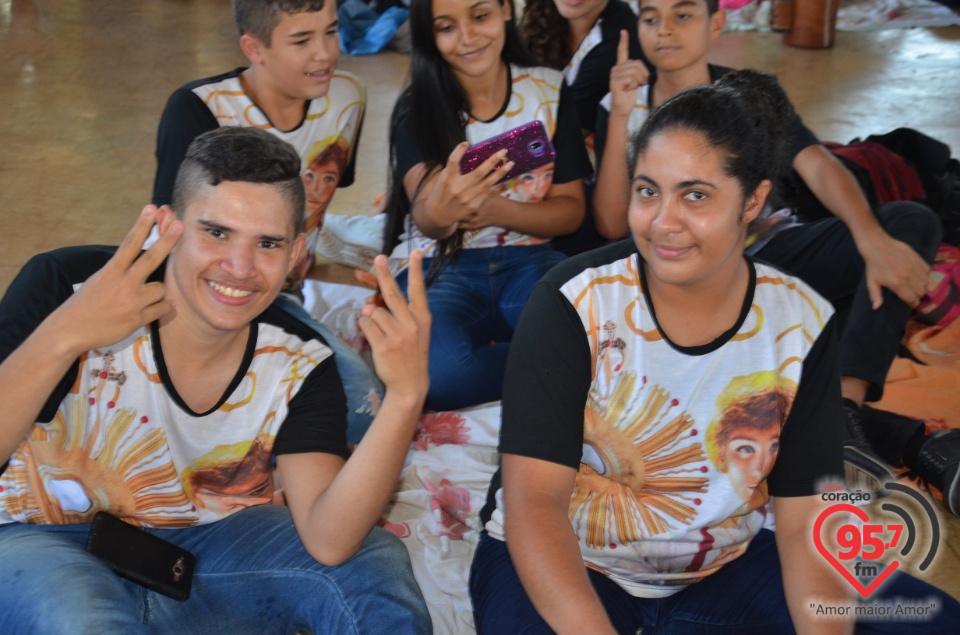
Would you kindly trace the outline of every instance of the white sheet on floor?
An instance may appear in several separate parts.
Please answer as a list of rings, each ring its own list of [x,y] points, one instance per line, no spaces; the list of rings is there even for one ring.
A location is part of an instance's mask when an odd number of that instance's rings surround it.
[[[468,590],[469,569],[481,528],[479,513],[484,504],[490,480],[497,467],[497,446],[500,424],[500,402],[495,402],[455,412],[425,413],[421,418],[408,452],[395,495],[380,525],[400,537],[409,551],[416,578],[424,594],[432,618],[435,635],[463,635],[475,632]],[[355,349],[364,351],[365,343],[356,323],[358,313],[370,291],[359,287],[308,280],[304,288],[305,308]]]
[[[840,0],[837,19],[837,28],[841,31],[853,31],[878,30],[919,26],[926,27],[947,26],[960,24],[960,16],[945,6],[931,0]],[[770,0],[752,0],[736,9],[727,9],[727,30],[770,30]]]

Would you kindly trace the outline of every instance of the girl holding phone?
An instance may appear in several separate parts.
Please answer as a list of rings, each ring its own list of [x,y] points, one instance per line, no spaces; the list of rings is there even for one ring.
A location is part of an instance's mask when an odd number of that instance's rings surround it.
[[[648,68],[639,43],[636,26],[637,16],[628,4],[620,0],[526,0],[519,27],[521,38],[537,63],[562,71],[579,114],[579,124],[593,165],[599,164],[595,154],[596,128],[599,105],[609,90],[611,69],[618,63],[618,45],[623,47],[631,62],[622,67],[636,82],[645,83],[648,76]],[[583,223],[575,233],[563,236],[552,242],[552,247],[572,256],[608,242],[598,231],[593,208],[590,204],[594,183],[591,177],[586,182],[588,208]]]
[[[432,314],[429,409],[455,409],[499,399],[508,347],[519,313],[537,280],[564,256],[550,249],[549,238],[575,231],[583,218],[585,206],[583,180],[591,171],[576,117],[560,72],[532,65],[517,36],[510,0],[411,0],[410,13],[412,50],[410,81],[393,110],[390,137],[390,185],[386,250],[400,270],[412,249],[421,249],[428,258],[429,276],[428,300]],[[498,152],[468,174],[460,174],[459,163],[467,147],[537,119],[543,122],[557,152],[551,182],[536,197],[517,197],[520,183],[498,183],[514,165]]]

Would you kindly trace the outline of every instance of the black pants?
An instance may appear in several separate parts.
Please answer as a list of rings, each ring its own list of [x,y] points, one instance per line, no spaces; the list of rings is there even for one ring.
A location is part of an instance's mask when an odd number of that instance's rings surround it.
[[[868,402],[880,399],[887,373],[898,350],[904,327],[911,309],[888,289],[883,289],[883,305],[874,311],[866,288],[864,263],[846,226],[839,218],[829,218],[788,229],[776,235],[754,255],[759,259],[768,262],[799,277],[832,303],[837,311],[841,329],[840,354],[840,375],[863,379],[870,384],[867,396]],[[928,263],[932,263],[939,245],[942,231],[938,217],[925,206],[910,202],[892,202],[879,207],[876,211],[879,222],[890,236],[909,245]]]

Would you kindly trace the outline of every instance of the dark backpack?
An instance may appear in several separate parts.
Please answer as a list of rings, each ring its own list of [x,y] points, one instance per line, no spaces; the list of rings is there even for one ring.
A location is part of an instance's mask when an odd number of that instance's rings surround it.
[[[875,142],[855,140],[849,144],[845,145],[829,142],[822,144],[835,155],[858,166],[868,174],[878,205],[895,201],[923,201],[926,197],[926,192],[916,170],[900,156],[883,145]]]
[[[869,136],[867,140],[884,146],[901,157],[914,168],[926,191],[926,197],[923,202],[938,214],[943,224],[944,233],[942,241],[954,245],[960,245],[960,162],[951,156],[951,151],[949,146],[918,131],[908,128],[900,128],[886,134]]]

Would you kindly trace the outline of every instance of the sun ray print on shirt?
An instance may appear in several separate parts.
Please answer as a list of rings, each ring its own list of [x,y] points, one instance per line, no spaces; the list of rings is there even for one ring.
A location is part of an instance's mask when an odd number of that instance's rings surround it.
[[[2,505],[20,522],[55,524],[89,522],[97,511],[103,510],[122,517],[136,517],[136,523],[156,527],[189,525],[196,521],[196,511],[183,491],[162,430],[146,416],[131,408],[117,407],[121,388],[109,376],[109,371],[101,371],[99,380],[84,394],[70,393],[51,423],[34,426],[27,443],[12,456],[4,476],[15,484],[2,492]],[[92,418],[94,426],[85,427]]]
[[[636,541],[643,535],[653,536],[680,525],[688,525],[695,517],[707,484],[706,456],[693,420],[666,391],[631,372],[626,372],[614,378],[615,386],[609,398],[599,398],[591,393],[585,412],[583,461],[578,472],[570,508],[570,516],[575,525],[586,527],[586,531],[579,532],[589,546],[597,548]]]

